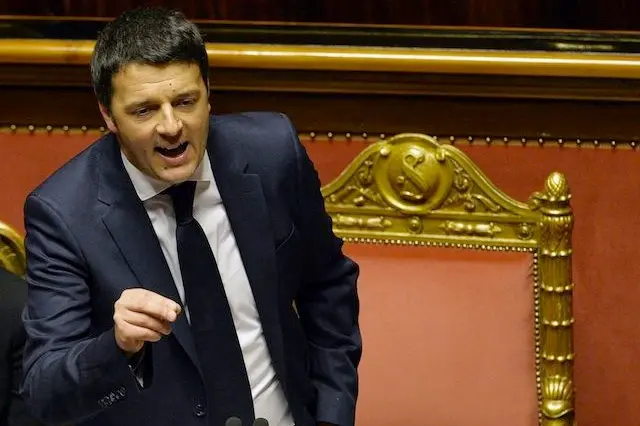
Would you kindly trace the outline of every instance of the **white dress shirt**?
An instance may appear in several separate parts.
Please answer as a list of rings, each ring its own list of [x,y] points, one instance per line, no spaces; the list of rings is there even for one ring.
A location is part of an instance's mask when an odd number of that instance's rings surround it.
[[[194,217],[200,224],[206,235],[217,263],[231,311],[247,371],[253,399],[256,418],[262,417],[269,421],[270,426],[293,426],[294,423],[281,385],[277,379],[267,347],[255,301],[228,217],[215,181],[208,154],[206,154],[190,180],[197,181],[193,210]],[[160,193],[171,185],[146,175],[139,170],[122,154],[123,163],[139,197],[143,203],[158,239],[189,320],[188,307],[185,302],[184,289],[177,252],[175,215],[170,197]]]

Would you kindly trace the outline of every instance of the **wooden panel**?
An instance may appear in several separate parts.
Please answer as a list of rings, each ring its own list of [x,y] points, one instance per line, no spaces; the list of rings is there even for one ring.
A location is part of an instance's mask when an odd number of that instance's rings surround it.
[[[640,115],[640,62],[633,55],[613,55],[507,52],[479,53],[426,49],[354,48],[263,45],[213,44],[208,46],[212,68],[212,103],[214,111],[278,110],[291,115],[301,132],[386,133],[406,131],[420,131],[436,135],[584,139],[602,139],[630,142],[639,140],[636,118]],[[0,126],[41,126],[100,127],[102,123],[90,86],[88,64],[92,46],[89,41],[0,41],[0,114]]]
[[[511,137],[598,140],[605,142],[614,140],[621,144],[640,140],[636,118],[640,115],[640,105],[636,103],[612,102],[549,101],[516,99],[493,99],[477,97],[413,96],[389,95],[301,93],[287,92],[262,92],[214,90],[211,99],[213,110],[218,113],[258,110],[277,110],[290,115],[301,132],[334,133],[367,133],[372,134],[419,131],[437,135]],[[0,87],[0,96],[4,100],[0,105],[0,126],[18,125],[87,127],[96,128],[103,125],[92,91],[88,88],[22,88]]]
[[[281,21],[421,25],[523,27],[622,30],[640,30],[640,3],[636,0],[469,0],[444,1],[440,0],[321,0],[310,1],[302,0],[141,0],[1,0],[0,5],[0,14],[17,14],[26,15],[112,17],[129,8],[145,4],[153,4],[182,9],[189,17],[196,19],[236,20],[245,21]]]

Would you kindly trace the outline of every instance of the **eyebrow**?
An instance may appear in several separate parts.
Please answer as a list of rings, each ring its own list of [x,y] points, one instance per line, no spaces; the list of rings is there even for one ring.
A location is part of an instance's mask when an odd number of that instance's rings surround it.
[[[135,101],[131,103],[125,105],[125,110],[134,110],[143,107],[155,104],[154,100],[143,100],[141,101]],[[190,97],[200,97],[200,89],[193,89],[178,93],[176,96],[172,97],[174,101]]]
[[[182,99],[188,97],[196,97],[200,95],[200,90],[198,89],[191,89],[193,90],[189,90],[179,93],[176,97],[175,95],[174,99]]]

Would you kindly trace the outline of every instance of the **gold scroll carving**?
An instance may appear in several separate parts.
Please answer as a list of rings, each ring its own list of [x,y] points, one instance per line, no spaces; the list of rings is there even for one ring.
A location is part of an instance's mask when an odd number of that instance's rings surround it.
[[[535,335],[532,339],[532,348],[536,355],[536,379],[539,402],[539,423],[543,426],[573,426],[575,417],[573,370],[573,336],[571,240],[573,221],[569,186],[563,174],[556,172],[550,174],[542,191],[533,194],[527,202],[516,201],[498,189],[462,151],[450,145],[440,144],[434,138],[420,134],[401,134],[378,142],[365,148],[336,179],[322,189],[327,211],[332,217],[335,232],[347,242],[447,246],[479,250],[514,251],[530,252],[533,258]]]

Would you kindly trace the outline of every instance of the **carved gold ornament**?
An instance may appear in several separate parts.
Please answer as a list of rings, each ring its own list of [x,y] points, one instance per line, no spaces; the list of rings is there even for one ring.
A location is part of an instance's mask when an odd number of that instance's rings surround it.
[[[533,194],[527,203],[516,201],[499,190],[462,151],[451,145],[439,144],[435,138],[420,134],[401,134],[367,146],[336,179],[322,189],[327,211],[331,215],[335,232],[346,241],[369,244],[393,244],[450,247],[477,250],[530,252],[532,256],[534,284],[533,297],[535,322],[531,348],[536,357],[536,380],[539,403],[539,424],[543,426],[573,426],[575,417],[573,381],[573,317],[572,302],[573,288],[571,258],[571,240],[574,219],[570,203],[571,194],[565,176],[557,172],[551,173],[545,183],[544,190]]]

